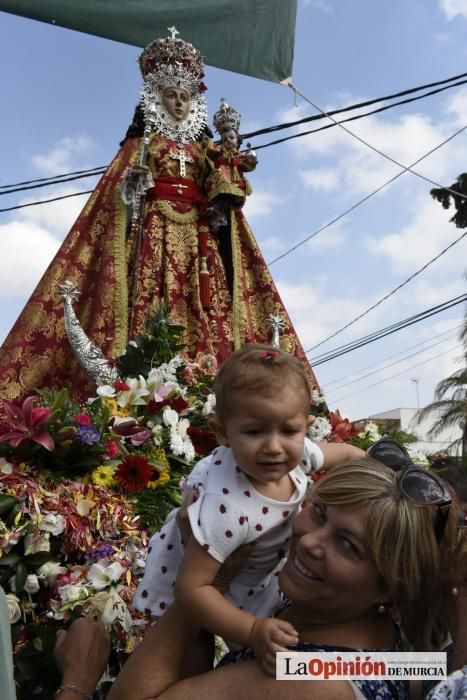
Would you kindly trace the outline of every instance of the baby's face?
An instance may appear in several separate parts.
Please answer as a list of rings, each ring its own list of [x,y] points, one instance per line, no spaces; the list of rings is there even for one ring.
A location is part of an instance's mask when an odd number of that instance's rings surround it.
[[[231,129],[222,134],[222,138],[221,141],[224,146],[230,150],[237,149],[238,147],[238,137],[236,131]]]

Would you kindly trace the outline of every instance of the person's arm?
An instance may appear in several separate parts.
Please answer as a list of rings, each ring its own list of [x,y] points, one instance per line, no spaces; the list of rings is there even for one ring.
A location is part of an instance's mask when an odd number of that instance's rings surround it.
[[[199,623],[208,630],[242,646],[252,646],[261,657],[273,654],[289,644],[297,643],[298,635],[289,623],[277,619],[259,620],[249,612],[239,609],[231,603],[214,587],[213,583],[221,565],[192,538],[188,544],[177,578],[175,588],[175,599],[196,617]]]
[[[345,462],[355,459],[366,457],[365,451],[353,445],[346,443],[328,443],[323,442],[315,444],[322,450],[324,460],[323,467],[326,471]]]
[[[75,619],[67,631],[63,630],[58,631],[54,652],[55,659],[62,674],[62,680],[56,696],[58,700],[77,700],[92,696],[107,664],[110,651],[110,639],[102,623],[95,621],[89,617]]]
[[[271,700],[354,700],[354,695],[348,682],[315,681],[311,683],[299,683],[291,681],[277,681],[264,673],[256,661],[235,664],[193,677],[185,678],[184,662],[190,655],[190,650],[196,646],[199,627],[190,615],[178,603],[174,603],[151,629],[121,670],[106,700],[183,700],[192,700],[196,698],[220,698],[227,700],[256,700],[264,698]]]

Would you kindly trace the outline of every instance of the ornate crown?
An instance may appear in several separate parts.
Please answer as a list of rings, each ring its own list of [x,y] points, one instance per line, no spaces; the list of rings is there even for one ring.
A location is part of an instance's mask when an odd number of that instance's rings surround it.
[[[221,102],[220,109],[214,114],[213,123],[215,130],[221,135],[228,130],[233,129],[238,132],[240,125],[240,121],[241,117],[240,113],[226,103],[224,98],[221,98]]]
[[[179,33],[174,27],[170,27],[171,36],[164,39],[156,39],[147,46],[139,57],[139,65],[145,81],[150,76],[161,91],[167,87],[177,86],[186,90],[192,95],[199,92],[203,92],[207,89],[202,80],[204,76],[204,64],[202,55],[193,45],[175,37]]]

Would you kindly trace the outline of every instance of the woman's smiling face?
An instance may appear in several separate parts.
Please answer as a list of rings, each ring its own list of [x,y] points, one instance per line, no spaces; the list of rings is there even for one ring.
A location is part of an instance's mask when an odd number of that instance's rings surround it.
[[[368,554],[365,543],[366,509],[349,510],[325,504],[317,498],[312,498],[304,503],[304,508],[294,521],[292,540],[287,560],[279,575],[279,583],[282,591],[294,603],[309,608],[313,619],[339,622],[357,618],[388,599],[386,588]]]

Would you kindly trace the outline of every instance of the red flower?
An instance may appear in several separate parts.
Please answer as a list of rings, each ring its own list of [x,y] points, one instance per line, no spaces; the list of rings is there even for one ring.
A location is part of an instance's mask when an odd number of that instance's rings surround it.
[[[118,381],[113,382],[112,386],[118,391],[128,391],[132,388],[125,382],[121,381],[117,380]]]
[[[81,425],[87,426],[91,426],[92,424],[91,418],[87,415],[82,413],[75,415],[72,419],[72,421]]]
[[[108,440],[106,443],[106,453],[109,458],[113,459],[118,455],[120,451],[119,446],[117,442],[112,440]]]
[[[359,434],[362,431],[356,426],[354,422],[350,422],[348,418],[343,419],[338,409],[334,412],[330,411],[329,415],[332,431],[330,435],[330,442],[350,442],[351,438]]]
[[[124,461],[118,465],[115,477],[125,491],[132,493],[139,491],[145,488],[153,475],[154,467],[149,463],[147,459],[139,455],[131,454],[126,457]]]
[[[178,413],[180,413],[187,408],[189,404],[188,403],[182,396],[178,396],[171,400],[170,401],[170,407]]]
[[[208,454],[217,444],[216,438],[212,432],[206,430],[202,430],[190,425],[187,430],[187,433],[192,441],[196,453],[201,456]]]
[[[8,426],[7,431],[0,435],[0,442],[9,442],[11,446],[15,448],[25,440],[30,439],[41,445],[46,449],[50,451],[54,450],[54,443],[50,434],[44,429],[49,418],[51,412],[49,408],[32,408],[36,397],[30,396],[24,400],[21,407],[17,406],[14,402],[5,400],[3,403],[4,411]]]

